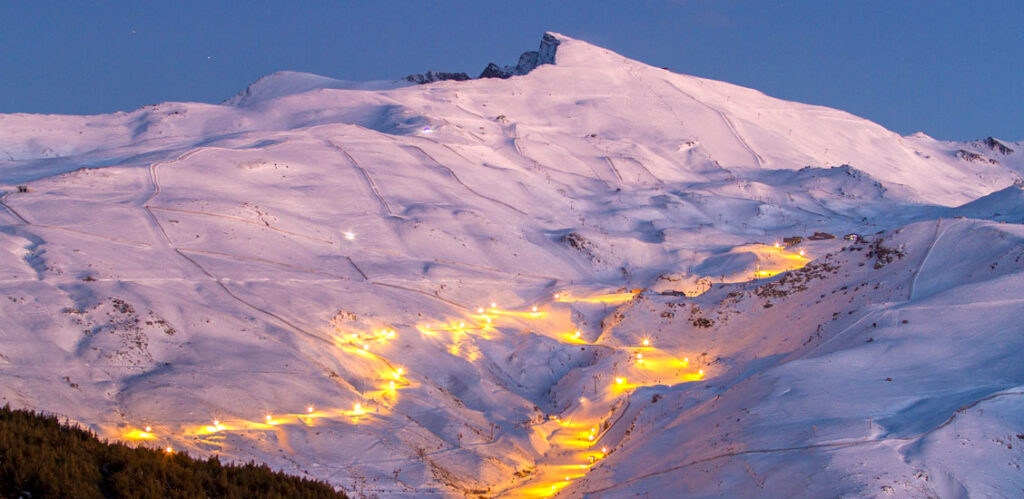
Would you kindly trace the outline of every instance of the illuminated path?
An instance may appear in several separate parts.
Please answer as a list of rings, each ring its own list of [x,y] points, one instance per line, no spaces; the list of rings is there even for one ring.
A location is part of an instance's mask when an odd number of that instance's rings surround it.
[[[613,347],[628,354],[628,363],[603,379],[603,387],[595,384],[593,392],[587,391],[565,411],[532,428],[541,437],[550,444],[550,448],[531,471],[528,479],[506,490],[499,492],[498,497],[523,497],[538,498],[554,496],[575,480],[585,476],[589,470],[614,449],[614,443],[605,440],[604,436],[620,422],[617,418],[626,410],[629,396],[636,388],[659,385],[671,385],[701,380],[707,375],[703,367],[690,360],[696,355],[685,352],[670,352],[657,348],[650,338],[640,338],[637,345]],[[771,277],[784,272],[801,268],[811,260],[803,249],[791,250],[779,244],[772,246],[752,244],[734,248],[733,252],[751,252],[756,255],[758,266],[753,276],[746,274],[737,274],[724,282],[745,282],[754,279]],[[581,297],[563,292],[553,294],[554,302],[565,303],[575,302],[617,304],[632,300],[641,290]],[[558,336],[562,341],[579,344],[586,344],[578,330]]]
[[[604,386],[596,385],[596,393],[588,391],[572,403],[569,409],[532,428],[552,446],[537,463],[528,480],[500,493],[498,497],[551,497],[575,480],[584,476],[613,449],[614,445],[603,437],[619,423],[618,419],[627,407],[628,397],[637,387],[659,385],[670,385],[700,380],[705,376],[704,370],[692,366],[688,357],[679,357],[654,347],[651,340],[644,338],[634,347],[617,347],[629,355],[629,364],[601,381]]]
[[[661,350],[650,338],[637,338],[634,345],[595,344],[612,351],[615,367],[595,374],[593,383],[561,412],[529,429],[550,446],[533,468],[521,471],[525,476],[505,490],[496,491],[498,497],[552,497],[575,480],[583,477],[610,452],[614,452],[615,443],[604,438],[615,426],[628,408],[629,396],[637,388],[659,385],[674,385],[704,379],[706,367],[691,362],[694,352]],[[246,417],[226,415],[205,421],[139,422],[107,432],[122,440],[148,443],[173,453],[177,443],[193,448],[220,449],[226,435],[278,431],[291,425],[316,426],[328,424],[389,424],[389,417],[401,391],[419,386],[413,375],[378,353],[399,336],[395,330],[387,326],[369,331],[335,330],[333,345],[340,354],[377,372],[376,379],[363,379],[361,384],[372,388],[359,390],[351,386],[354,398],[338,407],[318,407],[280,408],[280,412],[253,413]],[[493,303],[483,304],[456,319],[419,324],[415,328],[421,335],[435,339],[451,354],[473,362],[481,356],[474,339],[499,339],[510,331],[535,331],[568,344],[588,344],[572,322],[569,303],[621,304],[634,299],[642,290],[585,295],[564,291],[552,294],[549,302],[531,306],[524,310],[506,310]],[[767,277],[803,266],[810,259],[801,251],[790,251],[779,246],[745,245],[734,250],[757,253],[759,265],[755,278]]]

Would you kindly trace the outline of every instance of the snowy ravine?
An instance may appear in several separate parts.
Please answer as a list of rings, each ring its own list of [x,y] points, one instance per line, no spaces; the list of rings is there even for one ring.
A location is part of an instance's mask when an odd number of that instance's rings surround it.
[[[1024,143],[990,138],[964,144],[900,135],[840,110],[776,100],[749,88],[668,72],[561,35],[549,34],[536,51],[484,78],[411,85],[408,81],[356,83],[288,71],[267,76],[223,104],[169,103],[101,116],[0,115],[0,403],[67,416],[108,438],[230,460],[257,460],[287,472],[327,480],[357,497],[547,497],[1021,496],[1024,487]]]

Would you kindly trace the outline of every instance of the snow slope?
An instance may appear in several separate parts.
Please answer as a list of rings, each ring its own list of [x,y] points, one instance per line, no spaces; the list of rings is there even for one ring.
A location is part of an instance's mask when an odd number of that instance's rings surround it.
[[[0,115],[0,329],[0,401],[64,414],[109,437],[231,459],[265,461],[280,470],[322,478],[362,496],[566,496],[791,495],[1015,495],[1021,491],[1021,341],[1022,244],[1020,190],[1023,144],[994,139],[962,144],[897,134],[845,112],[775,99],[748,88],[668,72],[554,33],[542,63],[523,75],[409,86],[407,82],[349,83],[301,73],[272,74],[221,105],[176,102],[100,116]]]

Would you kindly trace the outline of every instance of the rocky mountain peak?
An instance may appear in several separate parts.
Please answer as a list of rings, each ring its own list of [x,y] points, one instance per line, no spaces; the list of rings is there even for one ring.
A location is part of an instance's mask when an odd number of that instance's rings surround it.
[[[561,42],[558,37],[550,33],[544,33],[538,50],[524,52],[515,65],[500,66],[493,62],[489,63],[477,78],[500,78],[504,79],[513,76],[525,75],[537,67],[544,64],[554,64],[557,49]],[[470,79],[465,73],[453,73],[428,71],[427,73],[409,75],[402,79],[419,84],[431,83],[437,81],[447,80],[462,81]]]
[[[1011,154],[1015,151],[1002,141],[993,137],[989,136],[983,141],[985,145],[991,149],[1005,155]]]

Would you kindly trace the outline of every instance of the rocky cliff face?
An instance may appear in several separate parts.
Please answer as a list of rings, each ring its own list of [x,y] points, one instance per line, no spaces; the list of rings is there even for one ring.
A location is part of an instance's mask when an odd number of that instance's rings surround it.
[[[986,138],[983,142],[987,147],[1004,155],[1009,155],[1015,151],[1007,145],[1007,144],[1000,140],[990,136]]]
[[[517,75],[525,75],[537,67],[544,64],[554,64],[557,48],[560,43],[556,37],[549,33],[545,33],[543,37],[538,50],[525,52],[520,57],[518,63],[514,66],[508,66],[500,67],[493,62],[489,64],[478,78],[507,78]]]
[[[554,64],[559,40],[553,35],[546,32],[542,38],[538,51],[525,51],[520,57],[516,65],[501,66],[491,61],[477,78],[508,78],[512,76],[525,75],[537,67],[544,64]],[[408,75],[403,80],[419,84],[431,83],[437,81],[448,80],[463,81],[471,78],[464,73],[452,73],[428,71],[427,73]]]

